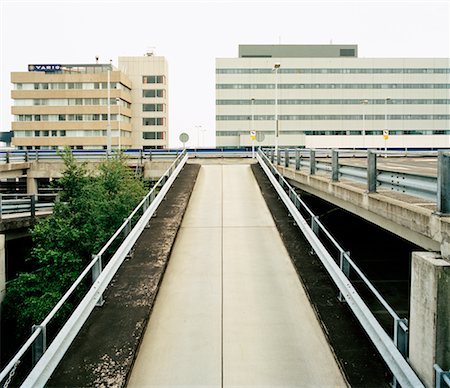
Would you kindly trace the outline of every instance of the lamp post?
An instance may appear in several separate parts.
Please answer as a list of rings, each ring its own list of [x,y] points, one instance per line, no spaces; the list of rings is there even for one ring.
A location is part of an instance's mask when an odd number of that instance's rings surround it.
[[[366,139],[365,122],[365,105],[369,104],[367,99],[365,99],[360,102],[363,104],[363,132],[362,130],[363,138],[363,148],[366,148]]]
[[[253,133],[254,129],[254,104],[255,100],[253,97],[251,100],[251,134]],[[254,153],[254,145],[255,141],[253,137],[253,135],[251,135],[252,149],[252,158],[253,160],[255,156]]]
[[[389,133],[388,131],[387,118],[387,105],[391,98],[385,98],[385,132],[383,133],[385,148],[385,157],[387,157],[386,153],[387,151],[387,141]]]
[[[275,77],[275,153],[277,156],[278,148],[278,140],[279,133],[278,112],[278,69],[280,68],[281,64],[279,63],[275,63],[274,65]]]
[[[112,142],[111,135],[111,121],[110,92],[111,94],[110,85],[110,77],[112,65],[112,60],[110,60],[110,65],[107,72],[107,154],[110,155],[111,153],[111,146]]]
[[[118,123],[118,143],[119,153],[121,150],[121,123],[120,125],[121,117],[121,111],[120,102],[120,98],[116,98],[116,103],[118,106],[118,119],[117,117]]]
[[[195,127],[197,131],[197,148],[200,148],[200,133],[202,126],[200,125],[196,125]]]

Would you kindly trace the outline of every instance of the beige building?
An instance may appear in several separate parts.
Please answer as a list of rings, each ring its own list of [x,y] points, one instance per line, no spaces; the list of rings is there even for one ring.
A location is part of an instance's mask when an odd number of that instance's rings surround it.
[[[149,53],[141,57],[119,57],[119,69],[129,77],[132,83],[132,88],[131,92],[132,100],[132,104],[131,111],[132,115],[131,124],[133,129],[132,134],[132,140],[133,148],[143,149],[156,148],[168,148],[168,82],[167,78],[168,70],[167,62],[165,58]]]
[[[123,57],[119,59],[120,71],[109,64],[29,65],[28,72],[11,72],[13,106],[11,111],[14,116],[12,127],[13,136],[12,145],[20,149],[61,149],[68,146],[74,149],[107,149],[110,143],[113,149],[167,148],[168,144],[167,87],[167,64],[164,58],[147,55],[142,57]]]

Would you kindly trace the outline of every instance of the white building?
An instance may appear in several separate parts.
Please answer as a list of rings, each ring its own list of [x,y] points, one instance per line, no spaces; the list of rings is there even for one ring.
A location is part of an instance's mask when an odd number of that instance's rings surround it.
[[[304,146],[308,148],[437,148],[450,147],[450,60],[446,58],[357,58],[357,45],[239,45],[239,58],[216,58],[216,147],[247,146],[251,144],[249,131],[257,130],[258,145],[275,145],[276,116],[278,119],[278,145],[283,146]]]

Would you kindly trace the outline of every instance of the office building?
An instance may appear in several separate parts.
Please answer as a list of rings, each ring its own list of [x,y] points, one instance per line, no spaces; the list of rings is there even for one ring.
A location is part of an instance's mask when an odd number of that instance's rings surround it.
[[[256,130],[257,145],[297,146],[311,148],[435,148],[450,147],[450,67],[448,58],[359,58],[357,45],[239,45],[239,58],[216,58],[216,143],[219,148],[251,145],[250,130]]]
[[[119,59],[121,69],[114,68],[111,64],[85,64],[29,65],[27,72],[11,72],[13,108],[12,137],[12,145],[20,149],[61,149],[67,146],[73,149],[91,149],[166,148],[168,144],[167,109],[167,66],[164,58],[147,55],[141,57],[128,57]]]
[[[132,133],[132,143],[134,148],[142,149],[155,148],[168,148],[168,79],[167,81],[168,67],[167,62],[164,57],[155,56],[150,52],[142,57],[119,57],[119,69],[129,77],[132,83],[132,88],[131,93],[133,102],[131,108],[132,115],[131,122],[133,130]]]

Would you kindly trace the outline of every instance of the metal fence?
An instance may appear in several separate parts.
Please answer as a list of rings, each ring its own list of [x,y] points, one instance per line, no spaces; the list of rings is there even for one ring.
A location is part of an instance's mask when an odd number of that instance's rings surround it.
[[[0,194],[0,220],[2,220],[5,216],[15,214],[22,214],[20,215],[35,217],[38,211],[53,211],[54,203],[57,197],[57,194]]]
[[[53,150],[16,150],[12,151],[0,151],[0,164],[15,163],[20,163],[38,161],[57,161],[62,160],[63,151]],[[141,161],[148,160],[175,159],[184,150],[174,149],[157,149],[155,150],[124,150],[120,152],[128,159]],[[251,157],[251,149],[247,148],[234,148],[230,149],[224,148],[204,148],[200,149],[186,149],[191,157]],[[109,156],[118,154],[118,151],[114,151],[109,155],[106,150],[71,150],[75,159],[81,161],[98,161],[106,159]]]
[[[406,319],[401,319],[357,266],[350,258],[350,253],[345,251],[332,236],[281,174],[271,162],[269,157],[260,150],[257,155],[258,161],[304,235],[330,275],[339,290],[339,299],[347,303],[378,350],[393,374],[395,387],[398,383],[404,387],[423,387],[422,383],[406,360],[408,352],[408,323]],[[385,331],[364,302],[350,281],[350,273],[355,274],[360,278],[366,287],[392,317],[394,330],[390,337]],[[325,242],[334,248],[337,253],[334,257],[325,247]],[[311,220],[309,225],[304,217]]]
[[[5,388],[12,382],[15,386],[19,384],[12,379],[18,366],[27,353],[31,352],[33,368],[21,385],[37,387],[44,386],[68,348],[94,308],[103,304],[103,293],[124,260],[153,215],[177,176],[188,159],[188,154],[184,150],[123,223],[101,250],[93,256],[91,261],[43,321],[38,325],[33,326],[33,333],[0,374],[0,381]],[[92,285],[86,293],[72,314],[50,344],[46,343],[49,336],[47,329],[50,323],[66,304],[68,300],[81,285],[89,281],[92,276]],[[108,252],[113,245],[120,243],[119,248],[112,253]]]
[[[311,175],[321,174],[329,176],[334,183],[343,179],[365,184],[368,192],[373,193],[380,189],[416,196],[436,203],[438,214],[450,214],[450,153],[446,151],[414,152],[406,153],[371,151],[320,150],[278,149],[276,153],[273,148],[263,150],[272,163],[286,167],[292,167],[296,170],[305,170]],[[426,156],[437,157],[438,166],[435,177],[421,174],[391,171],[377,168],[377,156],[403,156],[407,155],[411,157]],[[353,166],[339,163],[339,157],[365,157],[367,161],[366,166]]]

